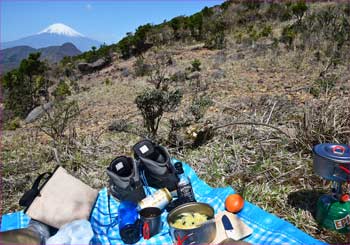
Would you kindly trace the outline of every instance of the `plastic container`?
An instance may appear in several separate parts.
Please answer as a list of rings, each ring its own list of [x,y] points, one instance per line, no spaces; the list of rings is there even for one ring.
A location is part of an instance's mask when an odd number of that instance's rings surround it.
[[[81,220],[76,220],[70,223],[68,223],[62,226],[55,235],[51,237],[47,240],[46,244],[73,244],[77,245],[84,244],[89,244],[94,235],[90,222],[84,219],[79,219]]]
[[[121,202],[118,208],[118,217],[119,231],[122,241],[127,244],[131,244],[135,243],[140,240],[141,236],[140,227],[140,221],[138,217],[139,215],[137,209],[137,204],[129,201],[125,201]]]

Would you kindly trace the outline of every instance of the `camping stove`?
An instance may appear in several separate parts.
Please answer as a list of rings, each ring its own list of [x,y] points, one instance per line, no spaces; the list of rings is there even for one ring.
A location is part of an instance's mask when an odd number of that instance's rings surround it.
[[[313,161],[313,167],[315,172],[323,178],[332,182],[332,189],[331,194],[322,195],[317,202],[316,219],[320,225],[328,229],[343,233],[350,233],[350,148],[348,145],[338,144],[318,144],[313,149],[314,158]]]

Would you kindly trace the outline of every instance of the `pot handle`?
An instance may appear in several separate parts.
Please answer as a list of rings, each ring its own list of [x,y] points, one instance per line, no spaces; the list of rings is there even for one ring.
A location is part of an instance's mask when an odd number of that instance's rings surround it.
[[[188,234],[184,235],[181,239],[180,233],[179,235],[178,233],[175,229],[174,234],[176,241],[175,245],[183,245],[184,242],[189,238],[195,234],[193,233]]]
[[[332,150],[333,154],[342,155],[344,154],[346,150],[345,147],[344,147],[340,145],[334,145],[333,147],[332,145]]]
[[[150,228],[148,222],[144,222],[142,229],[143,238],[147,240],[150,239]]]
[[[343,166],[339,166],[340,169],[343,170],[346,174],[350,175],[350,170],[347,168]]]

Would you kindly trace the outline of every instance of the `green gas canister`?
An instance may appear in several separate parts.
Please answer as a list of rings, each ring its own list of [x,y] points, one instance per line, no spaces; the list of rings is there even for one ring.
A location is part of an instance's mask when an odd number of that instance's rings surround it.
[[[331,195],[324,195],[319,198],[317,203],[317,207],[316,218],[320,225],[328,229],[336,231],[340,233],[350,233],[350,201],[345,199],[349,196],[343,196],[341,200],[337,199]]]

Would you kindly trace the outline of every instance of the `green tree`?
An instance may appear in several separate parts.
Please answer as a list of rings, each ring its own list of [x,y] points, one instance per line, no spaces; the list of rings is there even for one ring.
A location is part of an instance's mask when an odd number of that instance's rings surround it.
[[[246,7],[248,10],[252,10],[259,9],[261,4],[259,0],[244,0],[240,2],[242,3],[242,5]]]
[[[148,33],[152,30],[153,26],[150,24],[145,24],[147,25],[142,25],[140,26],[136,29],[135,34],[133,34],[129,32],[126,37],[123,38],[117,45],[122,55],[122,58],[126,59],[132,56],[133,55],[139,55],[146,51],[153,46],[152,45],[152,44],[147,42],[147,37]]]
[[[64,80],[60,80],[60,81],[57,86],[53,93],[56,99],[62,100],[63,99],[67,96],[71,95],[71,92],[69,86]]]
[[[212,9],[207,7],[204,7],[201,12],[202,12],[203,16],[205,17],[209,17],[214,13]]]
[[[200,60],[196,59],[194,59],[191,63],[191,71],[193,72],[202,70],[201,69],[201,64]]]
[[[148,44],[147,41],[147,33],[152,29],[152,25],[150,24],[145,24],[147,25],[142,25],[137,28],[132,41],[133,41],[132,44],[134,45],[135,51],[134,49],[134,54],[137,55],[141,54],[146,51],[151,47],[151,44]]]
[[[225,9],[226,11],[231,4],[231,1],[229,0],[227,0],[223,2],[220,6],[221,9],[225,11]]]
[[[100,47],[97,51],[99,57],[101,58],[101,57],[108,61],[109,62],[111,62],[112,57],[111,56],[111,51],[113,48],[113,46],[109,46],[104,43],[105,44],[100,45]]]
[[[300,1],[296,3],[293,3],[290,8],[294,16],[296,16],[297,20],[298,23],[300,24],[303,17],[305,13],[308,9],[307,5],[306,5],[305,1]]]
[[[287,26],[283,28],[281,38],[280,36],[280,41],[286,44],[288,48],[291,48],[294,40],[297,35],[297,33],[296,29],[294,25],[290,25],[292,26]]]
[[[27,115],[31,110],[40,104],[40,97],[42,96],[47,97],[48,93],[48,88],[50,84],[49,80],[45,78],[45,73],[48,69],[45,63],[39,60],[40,56],[40,53],[31,53],[27,59],[22,60],[18,69],[14,69],[13,71],[9,72],[3,77],[2,82],[5,97],[4,100],[5,109],[10,111],[16,116],[23,117]]]
[[[265,16],[269,19],[275,20],[278,19],[281,21],[285,21],[289,20],[292,16],[292,12],[285,3],[281,2],[282,3],[276,2],[274,2],[269,4],[267,9],[264,15]]]
[[[123,39],[118,42],[118,48],[120,52],[123,59],[126,59],[132,56],[132,41],[133,37],[132,33],[127,33],[127,36],[123,38]]]
[[[182,16],[177,16],[179,17],[176,17],[171,20],[170,20],[169,24],[172,29],[176,32],[177,31],[181,28],[183,21],[183,19],[186,17]]]
[[[193,36],[197,41],[201,40],[203,32],[203,17],[202,13],[198,13],[193,15],[188,18],[189,22],[188,24],[191,31],[192,38]]]
[[[91,49],[93,53],[95,53],[97,48],[94,46],[92,46]]]

